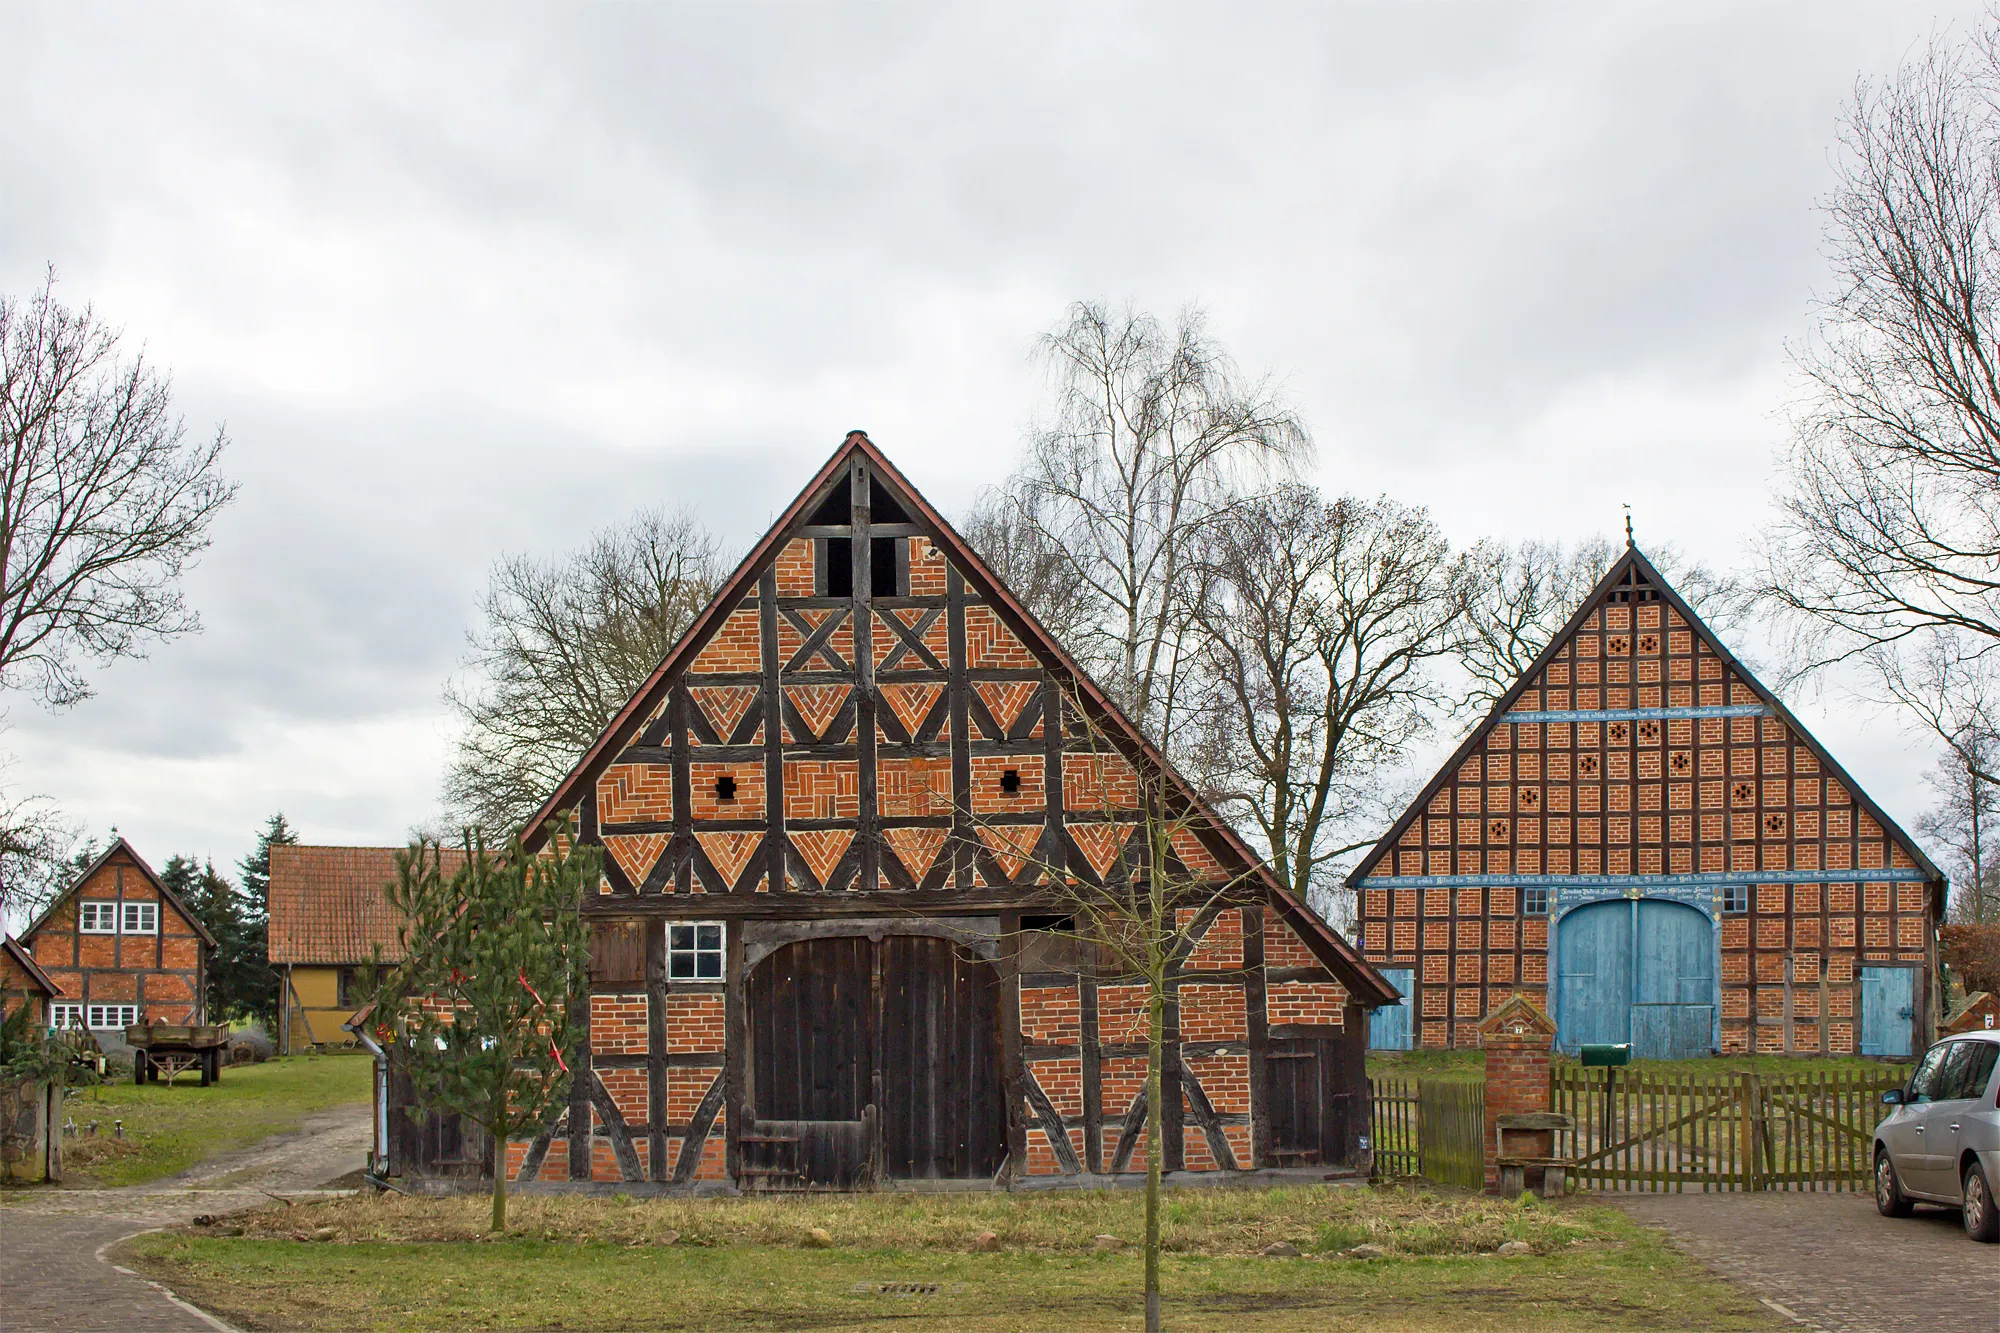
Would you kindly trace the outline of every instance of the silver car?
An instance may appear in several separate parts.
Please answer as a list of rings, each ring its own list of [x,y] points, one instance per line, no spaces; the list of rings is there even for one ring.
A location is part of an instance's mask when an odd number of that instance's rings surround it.
[[[1882,1101],[1893,1108],[1874,1132],[1875,1193],[1879,1212],[1889,1217],[1908,1217],[1916,1200],[1960,1207],[1966,1231],[1977,1242],[2000,1242],[2000,1204],[1996,1204],[1993,1185],[2000,1180],[2000,1029],[1958,1035],[1938,1042],[1927,1050],[1904,1088],[1884,1092]]]

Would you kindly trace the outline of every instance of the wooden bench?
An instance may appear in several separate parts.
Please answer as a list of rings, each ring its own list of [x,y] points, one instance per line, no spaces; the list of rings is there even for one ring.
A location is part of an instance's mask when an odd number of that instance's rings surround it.
[[[1555,1132],[1572,1129],[1574,1124],[1572,1117],[1563,1113],[1542,1112],[1501,1114],[1497,1116],[1494,1153],[1499,1175],[1499,1194],[1505,1198],[1514,1198],[1526,1192],[1526,1170],[1531,1167],[1544,1168],[1543,1197],[1554,1198],[1563,1196],[1567,1171],[1574,1165],[1572,1159],[1558,1156],[1535,1156],[1506,1153],[1505,1137],[1508,1132]]]

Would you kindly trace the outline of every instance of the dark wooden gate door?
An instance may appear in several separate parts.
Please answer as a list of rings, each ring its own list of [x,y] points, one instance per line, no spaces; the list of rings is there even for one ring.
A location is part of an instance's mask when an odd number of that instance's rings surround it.
[[[1365,1079],[1345,1038],[1290,1039],[1274,1045],[1265,1058],[1271,1166],[1348,1165],[1355,1161],[1368,1116]]]
[[[989,1177],[998,1170],[1005,1144],[1004,1100],[1002,1096],[998,983],[994,968],[951,941],[930,937],[892,936],[883,939],[880,954],[883,980],[880,1036],[884,1173],[893,1178],[967,1179]]]
[[[946,939],[892,935],[877,943],[858,936],[811,940],[785,946],[757,965],[747,986],[751,1113],[741,1136],[745,1185],[844,1188],[864,1183],[876,1173],[892,1178],[980,1178],[997,1171],[1005,1144],[997,977],[991,966]]]

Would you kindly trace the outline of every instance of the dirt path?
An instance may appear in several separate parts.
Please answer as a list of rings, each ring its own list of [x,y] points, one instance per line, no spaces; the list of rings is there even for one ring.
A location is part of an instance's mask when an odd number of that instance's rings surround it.
[[[1920,1205],[1911,1219],[1879,1217],[1870,1194],[1638,1194],[1611,1199],[1638,1222],[1666,1230],[1675,1246],[1806,1327],[1832,1333],[1920,1330],[1924,1333],[1993,1333],[2000,1325],[2000,1248],[1978,1244],[1966,1238],[1957,1212]]]
[[[240,1152],[210,1160],[168,1180],[116,1190],[53,1189],[16,1197],[0,1208],[0,1321],[10,1333],[127,1333],[225,1329],[229,1326],[171,1297],[164,1289],[107,1262],[101,1252],[118,1240],[149,1229],[182,1223],[201,1213],[221,1213],[275,1203],[271,1196],[307,1191],[364,1165],[370,1131],[368,1105],[354,1104],[309,1116],[297,1131],[273,1137]]]

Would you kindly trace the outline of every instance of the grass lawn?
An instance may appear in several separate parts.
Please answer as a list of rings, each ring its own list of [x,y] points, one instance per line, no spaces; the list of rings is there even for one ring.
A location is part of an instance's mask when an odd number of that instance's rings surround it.
[[[168,1176],[203,1161],[247,1146],[272,1135],[295,1129],[307,1115],[339,1105],[367,1101],[371,1092],[372,1059],[365,1055],[309,1055],[225,1068],[220,1083],[202,1089],[196,1076],[183,1075],[174,1086],[114,1081],[70,1092],[64,1114],[82,1127],[97,1120],[97,1138],[74,1137],[64,1144],[66,1183],[111,1186],[138,1184]],[[115,1120],[124,1120],[124,1142],[111,1138]]]
[[[1813,1057],[1745,1054],[1672,1061],[1635,1061],[1628,1067],[1632,1072],[1707,1077],[1751,1071],[1764,1076],[1809,1075],[1838,1072],[1880,1074],[1892,1068],[1906,1069],[1912,1061],[1849,1057]],[[1400,1052],[1370,1050],[1366,1065],[1369,1076],[1457,1081],[1481,1081],[1484,1077],[1484,1053],[1476,1050],[1419,1050]],[[1575,1060],[1558,1056],[1557,1065],[1575,1066]]]
[[[840,1195],[797,1198],[630,1200],[524,1197],[513,1202],[507,1238],[485,1240],[483,1199],[359,1198],[242,1215],[206,1228],[143,1236],[128,1244],[121,1260],[244,1328],[338,1330],[887,1328],[992,1330],[1137,1328],[1141,1259],[1132,1247],[1098,1251],[1095,1235],[1137,1239],[1142,1221],[1137,1191],[1003,1195]],[[1169,1195],[1163,1267],[1169,1327],[1192,1330],[1764,1329],[1779,1323],[1765,1308],[1721,1283],[1610,1208],[1531,1201],[1516,1203],[1440,1191],[1314,1187],[1273,1190],[1187,1189]],[[1264,1258],[1257,1251],[1276,1240],[1295,1244],[1303,1258]],[[1382,1258],[1344,1257],[1362,1243],[1381,1247]],[[1498,1256],[1505,1241],[1524,1241],[1528,1253]],[[812,1228],[831,1233],[831,1246],[814,1246]],[[997,1250],[981,1251],[979,1236],[996,1233]]]

